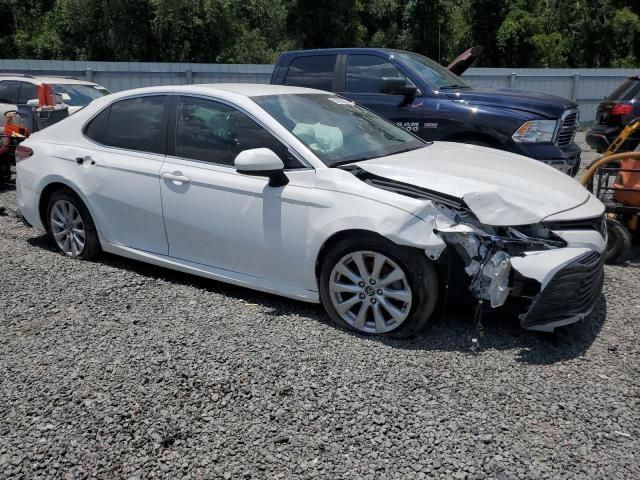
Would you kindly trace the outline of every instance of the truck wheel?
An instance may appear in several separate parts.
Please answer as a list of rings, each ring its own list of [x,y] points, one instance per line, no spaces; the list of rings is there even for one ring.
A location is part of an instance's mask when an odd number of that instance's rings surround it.
[[[323,262],[319,278],[320,296],[326,311],[336,324],[360,333],[405,338],[414,336],[421,332],[434,310],[438,297],[438,281],[435,269],[422,252],[399,246],[383,238],[360,238],[345,238],[331,248]]]
[[[631,246],[632,239],[631,234],[623,224],[617,220],[607,218],[606,223],[607,221],[608,240],[605,253],[605,262],[610,264],[621,263],[626,259]]]

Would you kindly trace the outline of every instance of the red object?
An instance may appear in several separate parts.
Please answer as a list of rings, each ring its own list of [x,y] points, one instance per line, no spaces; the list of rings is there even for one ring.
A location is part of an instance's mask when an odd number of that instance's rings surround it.
[[[484,47],[478,46],[467,49],[461,54],[446,67],[453,73],[457,75],[461,75],[469,68],[474,65],[482,53]]]
[[[633,106],[628,104],[620,104],[618,103],[614,105],[610,111],[611,116],[612,115],[618,115],[622,116],[625,115],[629,115],[633,113]]]
[[[636,170],[634,171],[621,171],[615,184],[614,185],[614,199],[625,205],[640,207],[640,160],[636,159],[625,159],[621,161],[620,166],[622,170]]]
[[[39,107],[48,106],[55,106],[55,96],[53,90],[51,86],[47,84],[42,84],[38,86],[38,95]]]
[[[33,155],[33,150],[30,148],[25,146],[19,145],[17,145],[15,151],[15,159],[16,163],[21,161]]]

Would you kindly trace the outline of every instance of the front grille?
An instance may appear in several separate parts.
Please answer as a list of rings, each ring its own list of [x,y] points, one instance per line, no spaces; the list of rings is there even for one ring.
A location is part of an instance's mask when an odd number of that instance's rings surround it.
[[[522,327],[529,327],[546,324],[588,313],[594,306],[603,286],[604,280],[603,258],[598,252],[591,252],[584,255],[557,272],[544,289],[534,301],[532,306],[522,319]]]
[[[579,114],[577,110],[574,109],[570,110],[566,110],[563,114],[560,120],[558,129],[556,133],[555,142],[558,146],[564,146],[569,145],[573,141],[579,122]]]
[[[606,221],[604,215],[601,216],[587,219],[573,220],[562,221],[544,222],[542,225],[552,231],[586,230],[594,230],[599,232],[605,239],[607,235],[607,230]]]

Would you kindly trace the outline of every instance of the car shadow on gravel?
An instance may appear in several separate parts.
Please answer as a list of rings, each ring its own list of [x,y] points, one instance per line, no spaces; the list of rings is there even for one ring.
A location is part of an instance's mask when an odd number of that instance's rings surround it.
[[[104,253],[94,262],[114,268],[130,271],[143,276],[200,289],[259,305],[269,309],[268,315],[277,316],[294,314],[342,330],[344,334],[374,341],[395,349],[461,352],[470,355],[478,355],[491,350],[517,350],[516,361],[527,364],[544,365],[579,357],[587,351],[599,334],[606,318],[606,298],[601,294],[591,315],[586,319],[570,326],[559,328],[552,334],[523,330],[513,316],[497,314],[484,314],[482,321],[482,330],[478,330],[473,319],[473,310],[449,309],[445,315],[437,310],[424,333],[413,339],[394,339],[383,337],[366,337],[334,325],[319,305],[297,301],[209,279],[156,266],[114,255]],[[58,254],[54,244],[47,235],[42,234],[28,239],[30,245]],[[478,338],[478,343],[474,345],[472,338]]]
[[[183,285],[230,297],[250,303],[261,305],[269,309],[268,314],[274,316],[286,315],[293,313],[306,316],[317,317],[322,311],[319,305],[297,301],[274,295],[206,278],[191,274],[169,269],[103,252],[94,260],[88,262],[105,265],[110,267],[128,271],[149,278],[166,281],[176,285]],[[59,251],[49,236],[44,234],[27,238],[27,244],[60,255]],[[323,322],[330,323],[329,318],[322,318]]]
[[[482,320],[482,326],[478,330],[473,319],[473,311],[457,311],[443,318],[441,314],[434,317],[421,336],[409,340],[400,340],[381,338],[374,339],[393,348],[416,350],[456,351],[471,355],[481,355],[492,350],[504,351],[509,350],[516,350],[516,361],[526,364],[541,365],[548,365],[582,356],[588,350],[600,333],[606,317],[606,297],[601,294],[590,316],[576,324],[559,328],[553,333],[535,332],[522,329],[514,315],[496,314],[485,314]],[[477,338],[477,344],[472,340]]]

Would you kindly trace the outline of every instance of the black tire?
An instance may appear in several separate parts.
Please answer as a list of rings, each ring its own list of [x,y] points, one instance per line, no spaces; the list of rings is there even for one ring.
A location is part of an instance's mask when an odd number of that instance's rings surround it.
[[[368,237],[357,236],[352,238],[346,238],[333,245],[324,258],[321,267],[319,278],[319,286],[321,301],[330,318],[339,326],[362,334],[379,335],[396,338],[409,338],[418,334],[423,330],[434,310],[438,299],[438,280],[436,271],[432,263],[428,261],[424,253],[416,249],[399,246],[383,238],[374,236]],[[363,331],[355,328],[344,320],[337,311],[333,304],[329,286],[332,270],[343,257],[357,251],[366,251],[380,253],[387,257],[403,270],[407,279],[412,296],[411,306],[407,318],[395,329],[382,334]]]
[[[61,200],[71,203],[80,215],[84,226],[85,238],[84,246],[78,255],[70,258],[78,258],[88,260],[96,257],[101,251],[98,234],[91,216],[83,201],[72,191],[68,189],[62,189],[53,193],[49,199],[46,212],[48,213],[44,220],[48,231],[59,252],[65,256],[69,256],[58,244],[53,236],[51,220],[52,210],[55,203]]]
[[[617,220],[607,218],[606,223],[607,221],[608,240],[605,253],[605,262],[611,264],[621,263],[625,261],[631,247],[632,239],[631,233],[628,230],[622,223]]]

